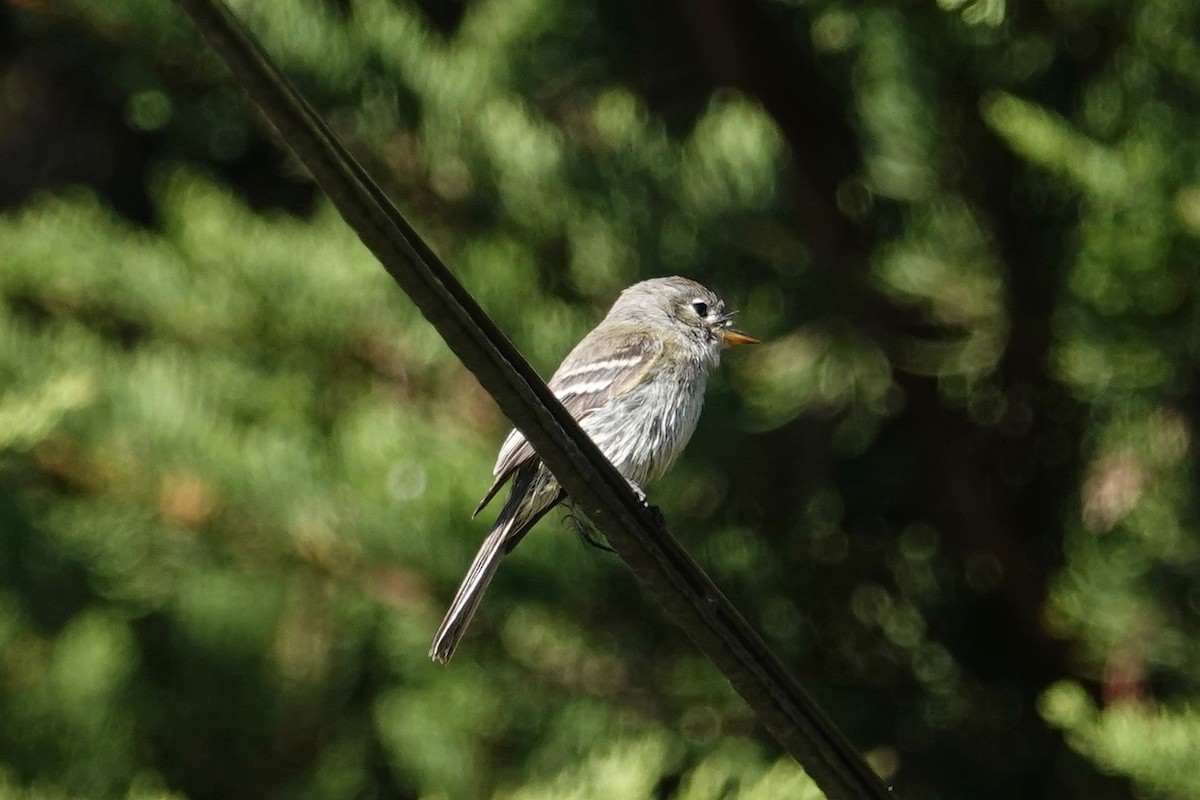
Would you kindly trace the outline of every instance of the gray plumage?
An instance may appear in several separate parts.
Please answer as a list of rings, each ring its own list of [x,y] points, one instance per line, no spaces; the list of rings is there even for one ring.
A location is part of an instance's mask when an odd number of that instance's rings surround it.
[[[718,296],[700,284],[678,276],[643,281],[624,290],[603,321],[572,350],[547,384],[618,471],[638,488],[658,478],[675,462],[697,426],[708,373],[718,364],[723,347],[756,341],[731,327],[731,316]],[[433,641],[429,656],[441,664],[450,660],[500,562],[537,521],[565,497],[563,491],[522,434],[514,429],[502,445],[494,471],[495,480],[475,511],[477,515],[507,481],[513,482],[509,497],[464,578]]]

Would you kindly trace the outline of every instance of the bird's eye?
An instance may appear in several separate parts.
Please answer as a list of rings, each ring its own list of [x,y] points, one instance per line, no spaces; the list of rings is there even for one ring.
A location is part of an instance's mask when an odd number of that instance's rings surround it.
[[[709,310],[708,304],[702,301],[697,300],[692,303],[692,307],[698,316],[703,318],[708,316]]]

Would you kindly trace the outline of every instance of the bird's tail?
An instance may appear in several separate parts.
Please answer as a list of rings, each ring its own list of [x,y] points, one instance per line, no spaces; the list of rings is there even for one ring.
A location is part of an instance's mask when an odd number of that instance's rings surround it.
[[[506,543],[514,520],[503,514],[501,520],[483,542],[463,580],[434,638],[428,657],[436,662],[445,664],[451,659],[480,603],[485,592],[506,552]]]

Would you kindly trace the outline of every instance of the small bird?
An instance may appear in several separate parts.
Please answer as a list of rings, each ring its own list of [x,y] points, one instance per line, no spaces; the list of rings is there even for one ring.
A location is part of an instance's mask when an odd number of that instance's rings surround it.
[[[624,290],[601,322],[567,356],[549,382],[548,386],[608,459],[644,499],[641,486],[662,476],[675,461],[694,432],[701,411],[708,372],[717,366],[724,347],[757,343],[756,339],[732,327],[732,316],[721,299],[701,284],[680,276],[644,280]],[[522,434],[514,428],[503,443],[493,473],[495,480],[472,515],[477,515],[508,480],[512,482],[509,497],[466,574],[434,638],[429,655],[437,663],[450,661],[502,558],[514,548],[536,522],[564,498],[565,493]]]

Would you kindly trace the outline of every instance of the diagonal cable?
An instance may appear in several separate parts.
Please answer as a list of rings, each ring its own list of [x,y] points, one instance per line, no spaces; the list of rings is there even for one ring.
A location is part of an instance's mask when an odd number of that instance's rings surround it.
[[[650,594],[731,682],[766,727],[832,800],[893,797],[841,732],[788,673],[767,646],[670,534],[658,523],[547,388],[544,382],[398,211],[221,0],[174,0],[216,53],[358,235],[510,419],[523,432],[573,500],[592,519]]]

